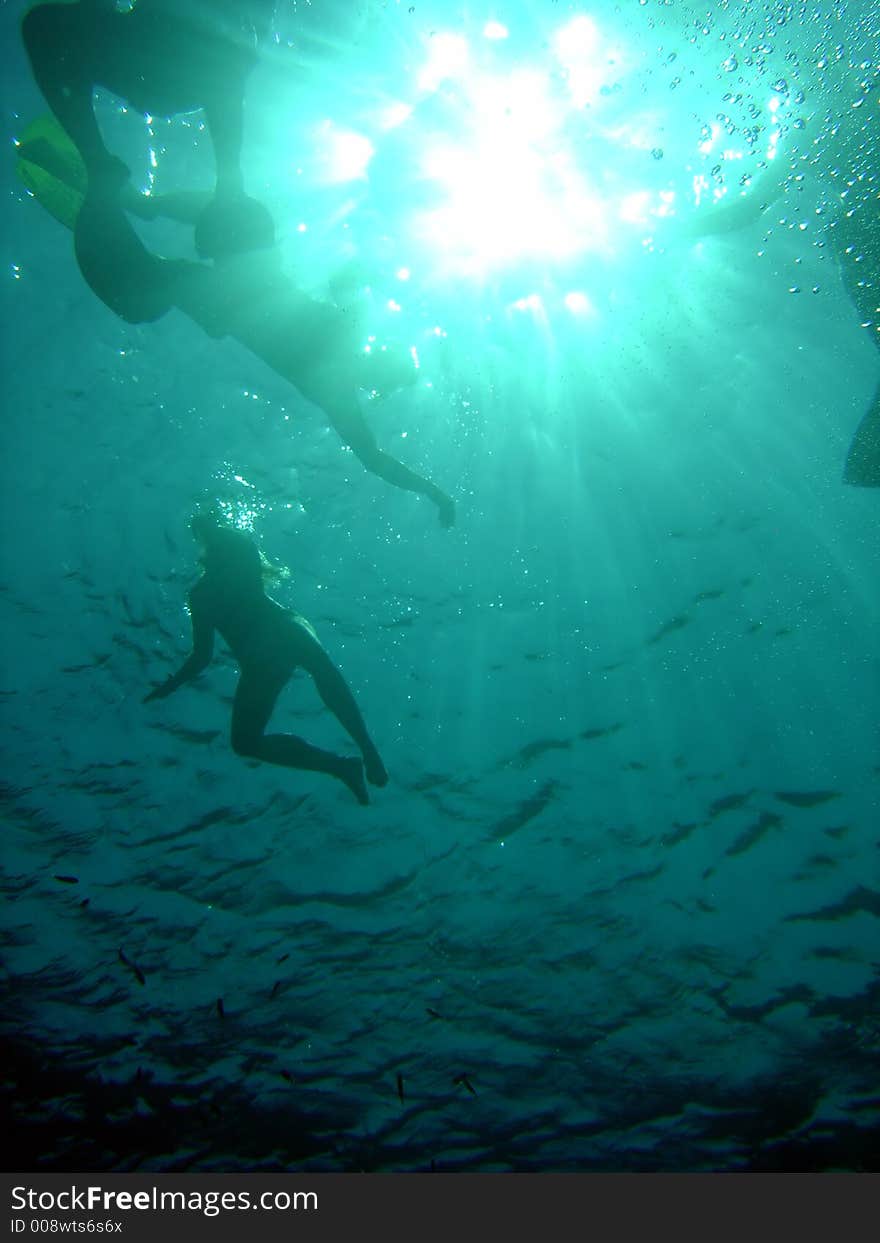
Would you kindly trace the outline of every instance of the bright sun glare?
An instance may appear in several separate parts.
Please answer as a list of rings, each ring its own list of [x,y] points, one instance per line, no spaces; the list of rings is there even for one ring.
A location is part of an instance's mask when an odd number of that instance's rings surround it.
[[[590,16],[575,15],[526,53],[514,45],[514,34],[499,21],[491,20],[469,35],[441,30],[424,37],[409,83],[401,83],[398,99],[385,101],[371,138],[327,119],[319,132],[324,182],[366,181],[382,196],[383,172],[372,181],[372,160],[387,139],[399,144],[398,166],[427,192],[408,205],[406,190],[391,201],[409,245],[432,254],[445,273],[478,277],[524,261],[563,261],[591,254],[607,257],[622,244],[647,242],[659,221],[723,197],[735,180],[707,173],[736,168],[744,155],[719,122],[704,126],[702,138],[692,144],[692,171],[685,177],[664,154],[661,138],[671,105],[669,98],[626,89],[641,73],[637,52],[621,43]],[[773,159],[780,132],[775,99],[769,106],[765,159]],[[681,127],[670,136],[680,164],[691,162],[681,149]],[[566,304],[571,312],[584,312],[575,297]]]
[[[564,128],[571,114],[595,100],[604,82],[604,62],[609,58],[591,18],[576,17],[557,32],[551,44],[553,63],[546,67],[530,66],[498,70],[493,66],[495,47],[508,37],[505,28],[491,22],[483,30],[484,41],[471,48],[462,36],[441,36],[430,41],[427,62],[418,78],[421,88],[446,92],[451,122],[457,113],[459,124],[451,124],[445,141],[429,143],[422,157],[422,171],[445,191],[445,200],[420,218],[418,232],[460,269],[481,272],[514,259],[544,257],[557,260],[606,245],[609,211],[584,168],[579,167]]]

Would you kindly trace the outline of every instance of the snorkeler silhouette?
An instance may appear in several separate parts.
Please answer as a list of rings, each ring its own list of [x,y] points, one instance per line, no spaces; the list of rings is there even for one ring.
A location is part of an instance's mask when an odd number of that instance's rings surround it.
[[[866,145],[862,158],[863,173],[853,178],[841,214],[831,226],[830,235],[838,258],[845,287],[876,348],[880,352],[880,178],[876,171],[876,149]],[[845,482],[858,486],[880,487],[880,382],[878,382],[871,401],[856,430],[848,450],[843,477]]]
[[[190,529],[202,546],[203,575],[188,595],[193,637],[193,651],[177,672],[145,696],[144,703],[168,696],[205,669],[212,660],[215,630],[221,634],[240,667],[240,677],[234,697],[230,744],[239,755],[290,768],[328,773],[344,783],[363,805],[369,802],[365,779],[377,787],[387,784],[388,776],[378,752],[369,735],[351,691],[319,641],[309,621],[280,606],[264,589],[265,562],[252,538],[207,516],[193,518]],[[264,732],[281,691],[298,667],[311,674],[320,697],[361,750],[363,760],[322,750],[291,734],[268,734]]]
[[[406,348],[374,345],[367,352],[359,312],[306,296],[281,270],[271,215],[254,199],[240,199],[234,231],[223,218],[200,212],[201,195],[181,193],[157,196],[108,194],[85,177],[78,155],[49,117],[29,127],[18,147],[19,171],[34,195],[57,219],[74,230],[75,253],[83,276],[99,298],[121,318],[133,324],[154,321],[176,306],[213,338],[233,337],[324,412],[326,418],[368,471],[396,487],[426,496],[437,508],[442,526],[453,525],[455,504],[439,487],[380,449],[360,407],[358,390],[386,394],[416,381],[416,365]],[[206,262],[166,259],[149,252],[126,217],[127,209],[138,215],[167,215],[195,226],[196,249]]]
[[[880,351],[880,176],[877,171],[876,114],[880,99],[877,81],[865,81],[862,68],[838,81],[836,75],[815,85],[817,108],[804,122],[794,154],[806,152],[810,167],[829,183],[834,211],[828,213],[827,238],[837,260],[844,286],[876,348]],[[777,157],[776,166],[756,183],[755,191],[707,211],[702,218],[682,231],[684,236],[696,237],[736,230],[759,218],[773,203],[801,183],[802,175],[792,176],[799,166]],[[843,471],[843,482],[861,487],[880,487],[880,382],[850,442]],[[847,73],[845,66],[831,66],[837,76]]]
[[[876,349],[880,350],[880,179],[877,156],[876,115],[880,100],[880,83],[875,70],[873,81],[864,74],[865,66],[836,83],[833,94],[834,114],[825,117],[823,133],[812,136],[813,160],[830,185],[832,201],[838,205],[829,222],[827,236],[839,265],[844,286]],[[854,434],[848,450],[843,473],[844,483],[865,487],[880,487],[880,382]]]
[[[114,0],[65,0],[61,3],[43,3],[27,11],[22,21],[22,34],[36,80],[51,108],[82,157],[92,191],[107,195],[121,191],[130,176],[127,166],[106,148],[93,109],[93,90],[100,85],[124,99],[140,112],[164,116],[204,109],[214,149],[216,168],[215,195],[205,208],[206,216],[234,233],[244,196],[240,164],[245,80],[257,61],[257,46],[269,30],[275,0],[140,0],[127,12],[118,11]]]

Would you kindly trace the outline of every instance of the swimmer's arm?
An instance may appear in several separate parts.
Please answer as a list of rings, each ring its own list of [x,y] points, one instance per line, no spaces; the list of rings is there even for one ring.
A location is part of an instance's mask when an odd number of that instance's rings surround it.
[[[320,404],[330,422],[344,443],[349,446],[366,469],[394,486],[426,496],[437,506],[441,524],[445,527],[452,526],[456,517],[454,501],[431,481],[419,475],[379,448],[372,432],[365,420],[355,397],[343,397],[329,385],[321,395]]]
[[[191,615],[193,635],[193,648],[191,654],[177,671],[145,696],[143,702],[167,697],[182,685],[198,676],[210,663],[213,655],[214,639],[214,626],[193,600],[191,604]]]

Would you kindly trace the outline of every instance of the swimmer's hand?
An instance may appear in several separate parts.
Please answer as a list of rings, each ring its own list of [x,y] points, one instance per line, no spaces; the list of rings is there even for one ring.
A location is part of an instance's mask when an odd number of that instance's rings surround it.
[[[451,498],[440,492],[434,499],[438,509],[439,519],[442,526],[447,529],[453,526],[455,521],[455,503]]]
[[[432,482],[426,481],[425,486],[421,491],[437,506],[439,519],[442,526],[447,529],[454,525],[455,519],[455,502]]]

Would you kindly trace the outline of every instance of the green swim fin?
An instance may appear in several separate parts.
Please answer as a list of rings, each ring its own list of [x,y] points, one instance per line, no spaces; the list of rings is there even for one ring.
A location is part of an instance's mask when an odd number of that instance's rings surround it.
[[[26,129],[17,146],[17,173],[25,186],[47,211],[68,228],[73,231],[88,188],[88,174],[80,154],[54,116],[47,114],[33,121]],[[212,191],[175,191],[161,195],[149,195],[136,191],[129,183],[122,190],[122,204],[126,212],[146,220],[153,220],[160,216],[186,224],[194,224],[214,198]]]
[[[86,193],[88,180],[86,169],[77,149],[55,118],[48,113],[29,124],[17,145],[17,173],[27,188],[48,212],[69,229],[73,230]]]

